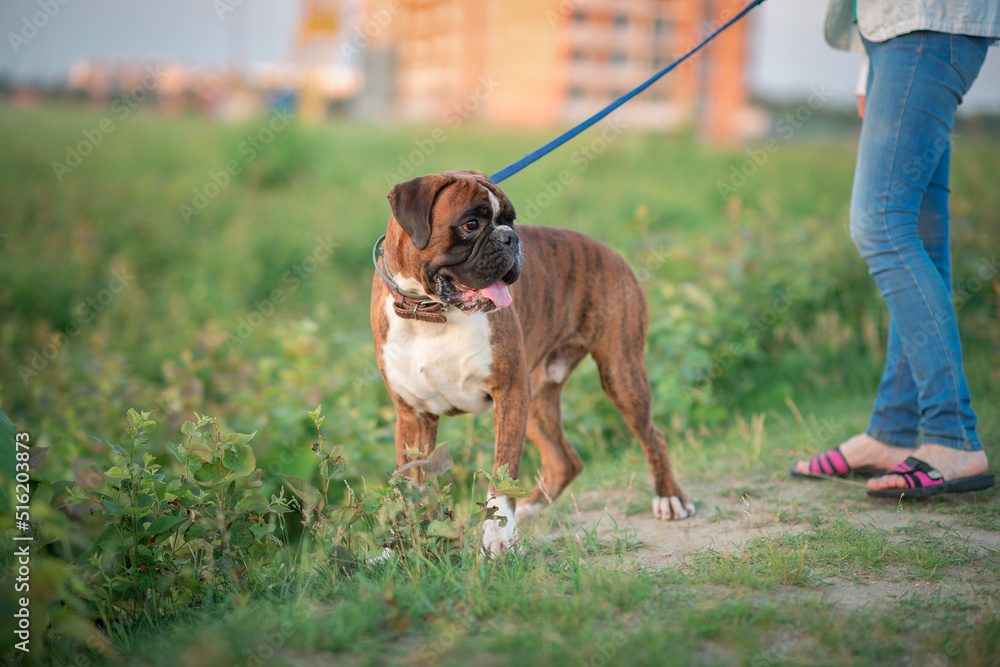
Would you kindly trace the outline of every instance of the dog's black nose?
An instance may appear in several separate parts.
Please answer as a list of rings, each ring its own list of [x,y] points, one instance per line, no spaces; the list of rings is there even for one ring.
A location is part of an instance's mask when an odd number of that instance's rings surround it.
[[[499,227],[494,232],[494,236],[499,243],[510,246],[516,242],[518,238],[515,232],[510,227]]]

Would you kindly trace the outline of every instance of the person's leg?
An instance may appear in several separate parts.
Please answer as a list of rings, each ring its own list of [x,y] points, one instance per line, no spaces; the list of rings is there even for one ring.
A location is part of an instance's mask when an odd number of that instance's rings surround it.
[[[865,432],[872,439],[895,448],[917,449],[919,433],[919,421],[918,392],[896,320],[890,315],[890,320],[884,371],[879,385],[869,425]]]
[[[868,432],[869,438],[882,444],[910,446],[917,416],[925,444],[913,455],[920,456],[928,446],[945,447],[948,461],[955,462],[965,453],[982,452],[962,365],[957,325],[950,293],[950,269],[947,259],[947,191],[950,138],[956,108],[976,75],[985,55],[986,40],[919,31],[879,43],[866,42],[873,74],[862,131],[852,200],[851,235],[886,300],[893,325],[886,370]],[[903,482],[897,475],[870,482],[877,489]],[[942,468],[945,479],[965,471],[962,465],[952,466],[950,472]],[[900,459],[910,452],[896,450]],[[915,395],[917,403],[906,405]]]
[[[886,361],[869,425],[865,432],[843,442],[838,448],[848,468],[887,468],[899,463],[918,447],[920,416],[917,386],[896,320],[890,315]],[[854,212],[877,210],[892,186],[887,182],[891,177],[892,158],[888,139],[894,139],[901,131],[903,95],[896,86],[905,84],[898,71],[906,58],[879,58],[870,66],[866,97],[868,101],[859,147],[859,153],[852,195],[852,217],[855,222],[863,217]],[[951,283],[948,225],[948,192],[950,146],[945,145],[925,191],[914,195],[908,210],[915,214],[917,239],[949,292]],[[830,465],[821,458],[812,462],[800,461],[795,471],[805,474]],[[935,156],[927,155],[929,165]],[[840,463],[834,454],[832,464]],[[913,64],[919,58],[912,53]]]
[[[918,389],[896,321],[890,314],[890,321],[885,369],[878,389],[870,423],[866,432],[871,438],[894,447],[917,449],[920,418]],[[949,233],[949,194],[950,146],[942,154],[937,167],[921,199],[916,222],[919,242],[950,294],[951,288],[951,275]]]

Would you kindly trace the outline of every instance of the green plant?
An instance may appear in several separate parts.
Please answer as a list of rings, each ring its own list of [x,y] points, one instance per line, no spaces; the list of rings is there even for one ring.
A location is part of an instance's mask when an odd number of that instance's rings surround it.
[[[170,478],[152,454],[140,451],[148,442],[147,434],[155,425],[148,412],[127,412],[129,444],[125,447],[107,441],[114,465],[104,473],[109,479],[101,490],[74,490],[65,503],[92,502],[91,512],[105,517],[104,529],[91,548],[76,559],[77,563],[89,563],[84,580],[104,620],[134,622],[144,617],[155,619],[190,606],[196,606],[226,590],[246,592],[265,582],[281,544],[274,534],[278,518],[291,509],[282,494],[268,500],[257,493],[262,474],[249,443],[254,435],[233,434],[223,438],[214,418],[196,415],[197,422],[186,422],[181,430],[188,438],[179,445],[169,444],[169,449],[184,467],[184,475]]]
[[[322,405],[314,410],[307,413],[316,428],[318,441],[312,447],[319,465],[320,490],[303,479],[280,475],[298,499],[304,522],[317,544],[326,548],[327,563],[337,569],[352,570],[363,562],[382,559],[391,552],[417,559],[444,559],[469,547],[473,540],[472,531],[496,513],[496,508],[477,503],[482,508],[462,520],[453,510],[452,484],[442,482],[442,477],[454,464],[447,443],[440,445],[426,458],[416,458],[390,473],[385,487],[366,487],[358,494],[347,484],[344,505],[332,504],[329,499],[330,483],[348,468],[342,456],[343,444],[328,448],[322,433]],[[480,469],[477,473],[488,481],[492,492],[518,498],[529,495],[510,477],[506,466],[500,466],[495,476]],[[422,482],[407,473],[413,468],[422,468]]]

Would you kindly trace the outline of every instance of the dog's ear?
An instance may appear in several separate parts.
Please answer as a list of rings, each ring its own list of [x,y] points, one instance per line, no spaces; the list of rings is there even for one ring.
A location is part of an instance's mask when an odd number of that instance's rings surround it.
[[[454,181],[454,177],[439,174],[421,177],[396,185],[389,194],[388,198],[394,218],[408,235],[414,247],[421,251],[428,245],[431,233],[431,211],[438,196],[445,187]]]

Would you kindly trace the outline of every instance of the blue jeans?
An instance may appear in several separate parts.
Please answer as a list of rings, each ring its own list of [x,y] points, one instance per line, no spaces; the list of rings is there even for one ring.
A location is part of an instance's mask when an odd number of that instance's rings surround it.
[[[963,366],[956,316],[951,297],[951,271],[949,251],[949,193],[950,141],[956,109],[981,69],[989,39],[917,30],[879,43],[864,41],[870,62],[866,101],[851,201],[851,236],[889,306],[890,322],[886,362],[867,434],[890,446],[916,448],[922,431],[922,441],[967,451],[982,450]]]

